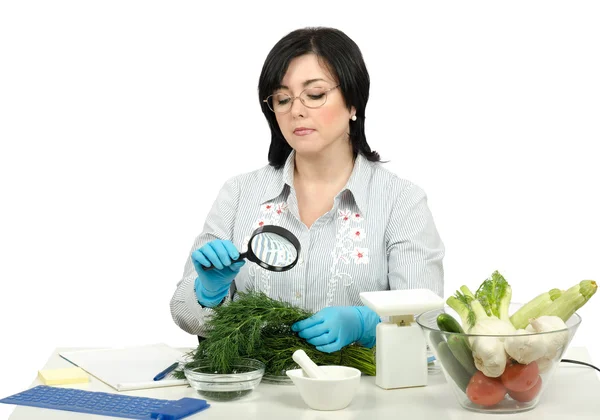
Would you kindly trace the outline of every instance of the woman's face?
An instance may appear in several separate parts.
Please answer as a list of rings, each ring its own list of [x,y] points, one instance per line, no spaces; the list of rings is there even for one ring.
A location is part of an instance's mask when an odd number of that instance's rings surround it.
[[[318,154],[330,148],[334,149],[348,143],[349,121],[356,111],[353,107],[348,111],[339,87],[325,94],[327,98],[325,104],[318,108],[310,108],[304,105],[299,98],[293,101],[290,111],[282,114],[275,113],[278,124],[284,137],[297,154],[306,155]],[[328,70],[320,65],[316,55],[312,54],[307,54],[296,58],[291,61],[279,88],[274,93],[284,93],[293,98],[300,95],[305,89],[319,88],[326,90],[334,87],[338,84],[331,76]]]

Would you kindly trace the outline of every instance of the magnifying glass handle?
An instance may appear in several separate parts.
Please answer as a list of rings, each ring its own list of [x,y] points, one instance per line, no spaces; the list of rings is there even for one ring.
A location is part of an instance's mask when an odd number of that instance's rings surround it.
[[[238,262],[246,258],[247,254],[246,252],[242,253],[241,253],[239,257],[236,259],[232,260],[232,263]],[[205,271],[207,271],[215,269],[216,268],[212,265],[208,267],[201,265],[202,269]]]

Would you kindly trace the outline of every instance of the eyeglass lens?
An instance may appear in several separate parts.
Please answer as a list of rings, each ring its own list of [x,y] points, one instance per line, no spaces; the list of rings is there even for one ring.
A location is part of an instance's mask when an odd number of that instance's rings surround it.
[[[316,87],[314,88],[309,88],[305,90],[300,94],[299,98],[306,107],[311,108],[317,108],[323,106],[327,99],[325,89]],[[279,92],[271,96],[268,101],[269,107],[275,112],[286,112],[291,109],[292,103],[292,98],[287,94]]]

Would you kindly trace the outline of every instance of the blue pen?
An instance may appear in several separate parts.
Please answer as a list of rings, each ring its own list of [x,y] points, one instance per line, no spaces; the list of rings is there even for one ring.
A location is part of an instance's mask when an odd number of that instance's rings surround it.
[[[176,368],[178,367],[179,363],[177,362],[175,362],[164,370],[156,375],[153,380],[156,381],[162,380],[164,378],[172,371]]]

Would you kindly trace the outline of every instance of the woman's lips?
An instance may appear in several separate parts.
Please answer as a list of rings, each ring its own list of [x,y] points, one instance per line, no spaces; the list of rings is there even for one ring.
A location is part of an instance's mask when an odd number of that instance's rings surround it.
[[[298,136],[305,136],[310,134],[314,132],[316,130],[304,128],[299,128],[295,130],[294,129],[294,134]]]

